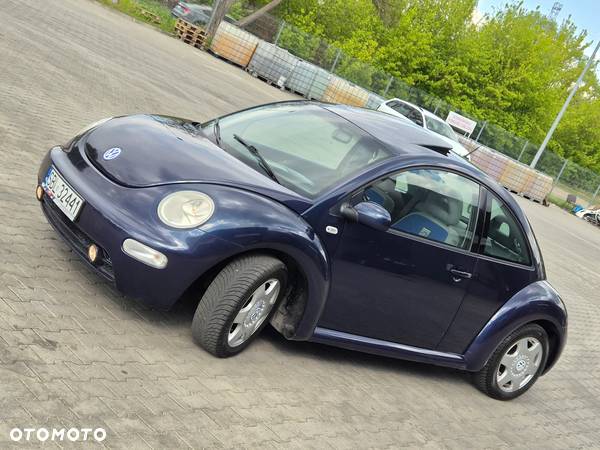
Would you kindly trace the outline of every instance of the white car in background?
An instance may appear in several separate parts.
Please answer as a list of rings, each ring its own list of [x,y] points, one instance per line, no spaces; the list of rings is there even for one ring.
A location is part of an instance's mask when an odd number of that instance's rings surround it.
[[[393,98],[382,103],[377,110],[409,120],[415,124],[428,130],[435,133],[445,141],[452,146],[452,151],[462,157],[468,158],[469,152],[463,145],[459,143],[458,138],[453,130],[443,119],[424,109],[418,106],[397,98]]]

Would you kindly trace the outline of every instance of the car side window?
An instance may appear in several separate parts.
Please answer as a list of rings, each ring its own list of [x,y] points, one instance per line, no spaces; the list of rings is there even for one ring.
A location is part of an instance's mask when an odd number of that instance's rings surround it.
[[[392,104],[388,104],[388,106],[403,115],[406,116],[414,109],[402,102],[396,101]]]
[[[417,110],[411,107],[411,111],[405,116],[415,123],[420,126],[423,126],[424,122],[423,121],[423,117],[420,111]]]
[[[488,204],[489,221],[486,226],[486,230],[482,247],[482,254],[516,263],[527,265],[531,265],[531,259],[526,239],[520,227],[506,206],[495,197],[490,195],[491,199]]]
[[[366,189],[363,194],[363,200],[375,202],[387,209],[392,219],[390,229],[422,237],[466,250],[471,248],[477,219],[480,188],[476,182],[455,173],[436,169],[410,169],[380,180]]]

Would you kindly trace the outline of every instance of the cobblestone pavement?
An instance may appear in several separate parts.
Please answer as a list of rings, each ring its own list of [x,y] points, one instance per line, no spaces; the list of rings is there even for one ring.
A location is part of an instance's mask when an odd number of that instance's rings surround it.
[[[558,210],[523,201],[543,248],[550,279],[564,297],[570,312],[569,344],[558,366],[521,399],[506,403],[490,400],[470,386],[466,375],[457,371],[366,355],[308,343],[288,342],[269,328],[245,353],[226,361],[213,358],[193,344],[190,337],[191,309],[183,307],[169,313],[157,313],[121,296],[82,266],[46,223],[33,196],[36,170],[42,154],[53,144],[63,142],[83,125],[105,116],[145,111],[202,119],[248,106],[289,97],[234,67],[93,2],[80,0],[0,1],[0,449],[10,445],[9,430],[15,427],[105,427],[108,437],[100,445],[122,448],[229,447],[343,448],[374,447],[476,448],[489,447],[534,448],[600,448],[600,231]]]

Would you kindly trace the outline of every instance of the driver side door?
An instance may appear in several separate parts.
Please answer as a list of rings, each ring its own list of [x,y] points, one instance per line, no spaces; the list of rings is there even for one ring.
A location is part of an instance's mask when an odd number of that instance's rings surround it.
[[[364,201],[374,202],[385,208],[392,218],[390,229],[382,231],[357,223],[345,222],[332,263],[332,284],[329,298],[319,324],[320,327],[371,338],[423,348],[433,349],[440,342],[459,308],[471,281],[477,259],[472,250],[479,214],[480,187],[477,183],[456,173],[437,169],[423,168],[403,171],[378,181],[355,194],[350,202],[355,204]]]

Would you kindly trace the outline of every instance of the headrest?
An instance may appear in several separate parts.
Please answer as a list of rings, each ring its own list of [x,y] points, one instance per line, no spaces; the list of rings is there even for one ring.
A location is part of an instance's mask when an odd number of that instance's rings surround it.
[[[463,203],[458,192],[452,189],[446,189],[442,192],[429,191],[424,201],[420,202],[417,206],[416,209],[440,221],[445,225],[455,225],[459,223],[462,215]]]
[[[493,238],[496,241],[500,243],[507,248],[514,249],[515,245],[515,241],[512,237],[513,235],[513,231],[510,225],[510,223],[505,215],[499,214],[492,219],[489,227],[488,236]],[[506,223],[507,233],[502,232],[500,229]]]
[[[510,233],[510,225],[508,220],[505,215],[499,214],[498,214],[491,220],[490,225],[490,231],[497,232],[498,232],[501,226],[506,223],[509,229],[509,235]]]

